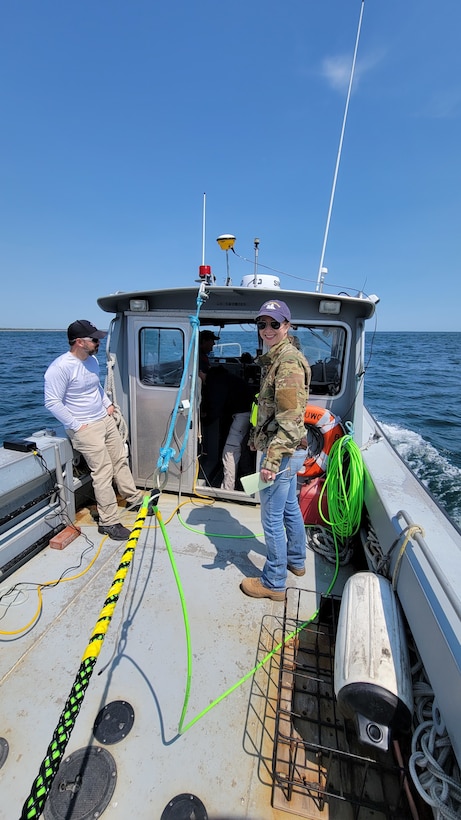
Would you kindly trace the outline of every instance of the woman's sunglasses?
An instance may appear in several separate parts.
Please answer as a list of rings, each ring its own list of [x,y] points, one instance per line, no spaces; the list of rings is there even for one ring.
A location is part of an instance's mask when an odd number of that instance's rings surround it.
[[[258,330],[264,330],[268,324],[270,324],[271,329],[277,330],[281,327],[281,323],[277,321],[273,320],[269,323],[263,321],[259,321],[256,323],[257,325]]]

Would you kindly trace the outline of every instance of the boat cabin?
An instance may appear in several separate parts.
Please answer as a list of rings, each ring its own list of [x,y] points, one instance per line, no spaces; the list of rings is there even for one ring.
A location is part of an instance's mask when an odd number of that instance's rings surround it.
[[[366,298],[247,287],[213,287],[208,288],[202,305],[197,311],[197,288],[191,288],[115,294],[98,299],[98,304],[104,310],[115,315],[110,326],[107,388],[120,408],[128,426],[132,472],[138,485],[154,486],[159,477],[156,470],[161,448],[165,443],[176,406],[177,412],[174,439],[169,445],[174,451],[167,470],[169,476],[161,475],[161,484],[166,490],[190,492],[198,485],[205,494],[217,496],[240,493],[244,501],[253,502],[243,491],[239,477],[256,471],[256,455],[243,447],[234,491],[222,490],[222,451],[231,422],[234,400],[238,398],[250,406],[259,389],[260,373],[257,358],[263,351],[255,321],[262,303],[269,298],[281,298],[289,305],[292,315],[290,335],[294,344],[303,351],[311,367],[310,402],[328,410],[354,426],[355,436],[360,439],[363,402],[364,344],[364,322],[374,313],[374,303]],[[209,358],[209,371],[204,384],[198,376],[199,331],[210,330],[216,338]]]

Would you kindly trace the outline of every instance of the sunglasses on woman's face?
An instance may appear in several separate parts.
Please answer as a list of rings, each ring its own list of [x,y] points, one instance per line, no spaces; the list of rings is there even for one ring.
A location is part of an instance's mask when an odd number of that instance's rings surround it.
[[[277,330],[281,327],[281,323],[277,321],[273,320],[269,323],[263,321],[259,321],[256,323],[257,325],[258,330],[264,330],[268,324],[270,324],[271,329]]]

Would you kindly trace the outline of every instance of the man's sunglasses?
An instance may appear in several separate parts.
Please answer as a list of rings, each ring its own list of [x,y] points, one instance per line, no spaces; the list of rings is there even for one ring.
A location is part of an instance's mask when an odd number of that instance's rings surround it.
[[[256,322],[258,330],[264,330],[269,323],[272,329],[277,330],[281,327],[281,323],[277,321],[273,320],[268,323],[264,321],[260,321]]]
[[[86,339],[93,342],[93,343],[98,344],[100,343],[100,339],[89,337],[85,337],[85,339]]]

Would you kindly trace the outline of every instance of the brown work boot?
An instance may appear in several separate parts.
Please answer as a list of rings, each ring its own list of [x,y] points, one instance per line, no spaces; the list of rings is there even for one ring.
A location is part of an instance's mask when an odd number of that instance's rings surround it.
[[[285,601],[285,591],[272,590],[264,586],[259,578],[246,578],[242,580],[240,587],[243,593],[251,597],[258,598],[268,598],[275,601]]]
[[[289,565],[288,564],[287,568],[290,572],[296,576],[300,577],[305,575],[306,569],[305,571],[305,567],[300,567],[300,568]]]

